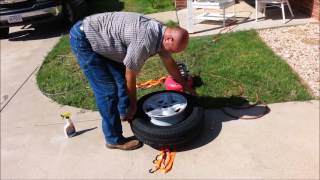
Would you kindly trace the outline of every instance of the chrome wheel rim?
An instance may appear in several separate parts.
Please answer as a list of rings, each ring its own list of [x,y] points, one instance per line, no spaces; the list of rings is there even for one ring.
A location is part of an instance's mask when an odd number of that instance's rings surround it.
[[[162,93],[156,94],[150,97],[144,102],[142,107],[144,112],[150,117],[152,123],[159,126],[171,126],[183,120],[185,112],[185,110],[187,106],[187,99],[182,95],[177,93],[171,92],[164,92]]]

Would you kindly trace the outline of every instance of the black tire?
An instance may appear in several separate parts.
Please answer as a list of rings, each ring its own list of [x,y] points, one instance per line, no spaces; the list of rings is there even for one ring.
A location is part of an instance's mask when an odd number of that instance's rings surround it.
[[[85,17],[88,13],[88,8],[87,4],[85,0],[65,0],[63,4],[63,18],[66,25],[71,26],[76,22],[81,19]]]
[[[201,108],[193,106],[193,98],[187,94],[174,91],[173,92],[178,93],[186,97],[188,101],[188,105],[186,109],[186,115],[185,119],[181,122],[172,126],[168,126],[164,127],[155,125],[150,122],[150,118],[143,112],[142,107],[143,102],[149,97],[156,94],[166,92],[171,92],[173,91],[161,91],[149,94],[141,98],[138,102],[138,111],[135,118],[131,124],[131,128],[136,137],[142,142],[151,146],[158,149],[165,148],[172,148],[176,149],[181,147],[192,140],[198,135],[203,124],[203,111]]]
[[[9,34],[9,27],[4,27],[6,28],[0,28],[0,39],[3,39],[8,38]]]

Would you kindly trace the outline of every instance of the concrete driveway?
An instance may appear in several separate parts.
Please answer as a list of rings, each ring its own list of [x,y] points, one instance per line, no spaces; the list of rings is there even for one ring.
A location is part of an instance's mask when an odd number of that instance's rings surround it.
[[[256,120],[241,120],[233,119],[226,115],[220,110],[207,110],[205,117],[206,122],[203,132],[199,138],[183,151],[177,153],[173,168],[167,175],[157,174],[149,174],[148,170],[153,167],[152,160],[158,152],[146,145],[137,150],[129,152],[105,149],[100,125],[101,121],[98,113],[60,105],[52,102],[41,93],[36,84],[34,70],[40,65],[47,53],[54,45],[60,37],[35,37],[15,41],[1,40],[1,110],[1,179],[54,179],[78,179],[82,178],[99,179],[129,178],[142,179],[163,179],[176,178],[183,179],[187,178],[198,179],[228,179],[253,178],[268,179],[272,178],[281,179],[319,179],[319,101],[281,103],[269,105],[271,110],[266,116]],[[71,139],[65,139],[63,132],[63,122],[60,118],[60,113],[64,111],[72,111],[76,129],[82,133]],[[126,136],[132,135],[129,125],[124,123],[124,132]]]
[[[34,27],[28,26],[24,28],[22,26],[18,27],[10,28],[10,39],[2,40],[0,44],[1,50],[1,109],[4,107],[28,78],[36,69],[36,68],[40,66],[46,55],[53,47],[58,41],[59,37],[63,32],[61,23],[55,22],[51,22],[54,24],[43,24],[40,26]]]

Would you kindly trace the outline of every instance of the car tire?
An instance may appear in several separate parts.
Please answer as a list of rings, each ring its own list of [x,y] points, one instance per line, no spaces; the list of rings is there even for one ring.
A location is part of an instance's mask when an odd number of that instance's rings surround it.
[[[88,7],[86,1],[82,0],[66,0],[63,5],[63,18],[66,25],[71,26],[76,22],[81,19],[85,17],[88,13]]]
[[[180,148],[193,139],[198,135],[203,125],[203,109],[199,107],[193,107],[193,97],[184,93],[174,91],[174,92],[182,95],[187,98],[188,103],[187,107],[185,111],[186,116],[183,121],[171,126],[158,126],[151,123],[150,118],[143,112],[142,107],[144,101],[148,98],[158,93],[169,92],[173,91],[158,91],[147,95],[138,100],[138,110],[134,119],[131,124],[131,128],[134,134],[138,139],[144,143],[149,145],[154,148],[158,149],[165,148],[171,148],[175,149]]]
[[[0,28],[0,39],[3,39],[8,38],[9,34],[9,27],[4,27],[6,28]]]

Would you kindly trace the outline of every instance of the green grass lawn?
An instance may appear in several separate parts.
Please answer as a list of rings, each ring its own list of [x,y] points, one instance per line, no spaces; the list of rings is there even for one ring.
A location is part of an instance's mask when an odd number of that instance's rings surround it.
[[[214,104],[226,96],[233,95],[237,95],[239,91],[238,85],[242,85],[245,90],[245,95],[249,101],[254,101],[257,93],[263,102],[270,103],[301,100],[309,100],[313,98],[301,83],[298,77],[284,61],[272,52],[272,50],[263,43],[255,31],[248,31],[244,32],[240,32],[225,34],[216,42],[212,42],[212,36],[208,36],[196,38],[191,38],[188,48],[182,53],[173,55],[177,61],[186,63],[189,68],[191,74],[199,75],[203,83],[201,86],[196,89],[200,97],[200,104],[206,107],[220,107]],[[47,56],[37,76],[37,81],[41,91],[49,97],[61,104],[68,105],[90,109],[95,109],[95,103],[93,94],[78,65],[70,50],[68,36],[64,36],[51,52]],[[154,56],[147,61],[139,75],[138,81],[158,78],[167,74],[158,56]],[[164,89],[161,87],[157,87],[145,90],[138,90],[139,97],[150,92]]]
[[[135,12],[139,12],[145,14],[160,12],[164,11],[173,10],[175,9],[174,0],[91,0],[86,2],[88,2],[88,3],[90,14],[98,13],[102,12],[111,11],[122,11]]]

